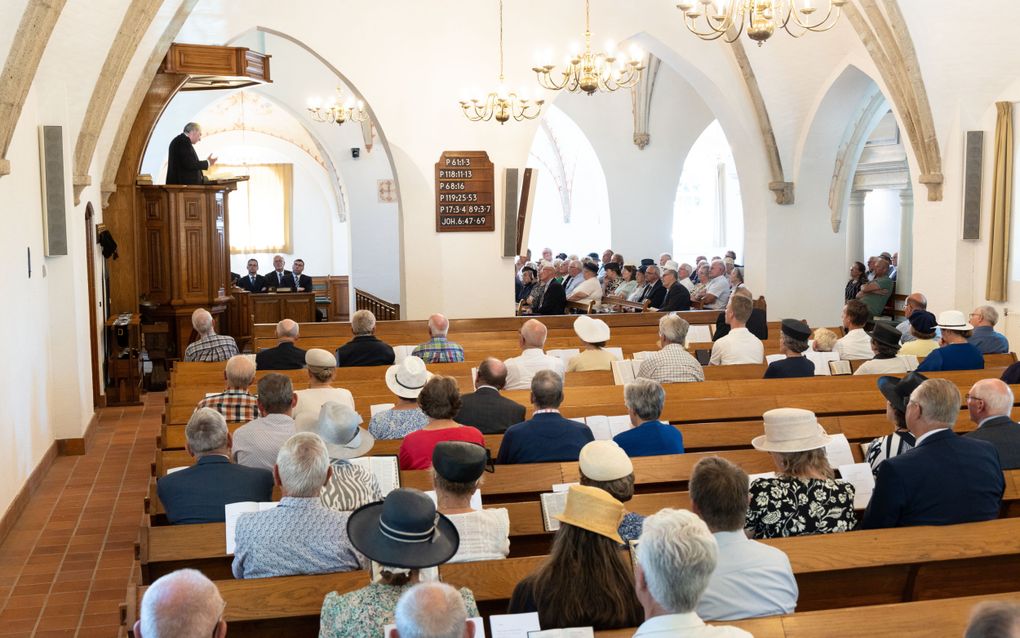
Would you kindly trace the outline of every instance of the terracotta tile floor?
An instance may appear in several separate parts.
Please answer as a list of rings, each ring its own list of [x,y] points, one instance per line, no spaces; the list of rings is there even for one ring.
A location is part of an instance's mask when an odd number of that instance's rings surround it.
[[[164,402],[163,393],[145,394],[144,406],[102,409],[91,447],[85,456],[58,457],[9,536],[0,545],[0,636],[75,637],[116,637],[119,627],[119,605],[124,599],[132,568],[135,543]]]

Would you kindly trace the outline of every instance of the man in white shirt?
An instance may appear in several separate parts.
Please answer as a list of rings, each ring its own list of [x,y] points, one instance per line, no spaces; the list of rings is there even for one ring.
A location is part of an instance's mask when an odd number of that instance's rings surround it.
[[[634,638],[662,637],[677,638],[743,638],[752,636],[748,632],[732,627],[706,625],[695,611],[702,595],[708,585],[718,559],[718,546],[706,524],[690,511],[666,508],[645,519],[637,550],[637,564],[635,568],[635,592],[645,612],[645,620],[635,633]]]
[[[597,277],[598,272],[598,268],[592,261],[584,264],[582,273],[583,279],[582,283],[574,287],[572,292],[568,294],[567,300],[582,303],[597,302],[601,301],[602,295],[602,288]]]
[[[730,294],[730,286],[726,274],[726,267],[724,262],[720,260],[714,260],[711,265],[709,274],[710,278],[703,296],[701,300],[705,309],[715,309],[717,310],[725,308]]]
[[[564,373],[564,364],[560,358],[546,355],[542,350],[547,336],[547,328],[539,320],[531,319],[524,323],[520,331],[519,343],[523,354],[506,360],[507,375],[505,390],[529,389],[535,373],[541,370],[552,370],[562,377]]]
[[[847,332],[845,336],[836,341],[832,351],[839,354],[841,360],[873,359],[874,353],[871,348],[871,338],[864,329],[865,326],[872,315],[866,304],[860,301],[855,299],[847,302],[843,309],[842,316],[842,323]]]
[[[697,607],[698,616],[707,620],[732,620],[794,613],[799,591],[788,557],[783,551],[747,538],[744,532],[748,503],[749,480],[747,474],[738,465],[719,457],[706,457],[695,465],[689,482],[692,510],[704,520],[719,545],[718,564]]]
[[[678,274],[678,283],[679,283],[688,289],[689,293],[695,285],[690,278],[693,271],[692,265],[686,262],[679,265]]]
[[[569,262],[567,266],[567,273],[562,282],[566,294],[569,297],[576,287],[581,284],[584,280],[582,272],[582,265],[580,261],[575,259]]]
[[[733,295],[729,300],[725,312],[725,320],[731,329],[727,335],[719,339],[713,344],[710,365],[761,364],[764,358],[764,347],[762,341],[746,329],[746,323],[751,314],[753,307],[753,303],[751,299],[743,295]]]

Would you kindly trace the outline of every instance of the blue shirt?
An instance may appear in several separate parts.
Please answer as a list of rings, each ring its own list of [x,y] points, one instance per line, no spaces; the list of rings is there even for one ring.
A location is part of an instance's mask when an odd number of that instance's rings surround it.
[[[1007,338],[1002,334],[994,331],[993,326],[978,326],[973,330],[968,342],[984,354],[999,354],[1009,352],[1009,343]]]
[[[943,346],[931,352],[917,368],[917,372],[984,369],[984,359],[980,350],[970,343],[958,343]]]
[[[743,530],[714,532],[714,536],[719,546],[718,563],[710,578],[708,586],[698,604],[697,615],[707,620],[731,620],[793,613],[797,603],[799,591],[787,555],[779,549],[748,539]]]
[[[682,454],[684,451],[682,434],[676,427],[656,421],[648,421],[628,431],[618,434],[613,439],[630,457],[649,456],[672,454]]]
[[[556,462],[577,461],[582,447],[595,439],[590,429],[584,424],[564,418],[559,413],[542,413],[534,415],[532,419],[511,426],[505,431],[496,462],[502,464]]]

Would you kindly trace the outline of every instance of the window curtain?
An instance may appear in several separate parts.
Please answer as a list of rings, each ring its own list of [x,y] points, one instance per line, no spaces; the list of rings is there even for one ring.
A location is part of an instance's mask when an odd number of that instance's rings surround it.
[[[216,165],[208,172],[210,179],[247,174],[250,180],[238,182],[238,189],[229,195],[229,237],[231,254],[269,253],[292,253],[293,164],[249,164],[245,165]]]
[[[993,188],[988,277],[985,296],[988,300],[1006,301],[1009,276],[1010,231],[1011,224],[1013,172],[1013,108],[1011,102],[996,102],[997,116],[995,144],[994,183]]]

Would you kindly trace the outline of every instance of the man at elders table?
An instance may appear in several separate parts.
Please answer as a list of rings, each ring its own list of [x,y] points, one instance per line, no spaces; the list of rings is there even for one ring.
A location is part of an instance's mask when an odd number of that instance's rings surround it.
[[[249,259],[247,263],[247,275],[238,278],[236,283],[237,287],[252,293],[260,293],[266,291],[267,285],[264,277],[258,273],[258,261],[255,259]]]
[[[166,185],[199,185],[207,182],[203,172],[215,164],[217,157],[211,154],[204,160],[199,160],[193,145],[201,140],[202,134],[200,125],[194,122],[188,122],[184,128],[183,132],[171,141],[168,152],[168,165],[166,179]]]
[[[276,254],[273,259],[274,271],[267,273],[264,277],[267,286],[272,289],[289,289],[293,290],[296,286],[292,271],[285,270],[285,261],[282,255]]]

